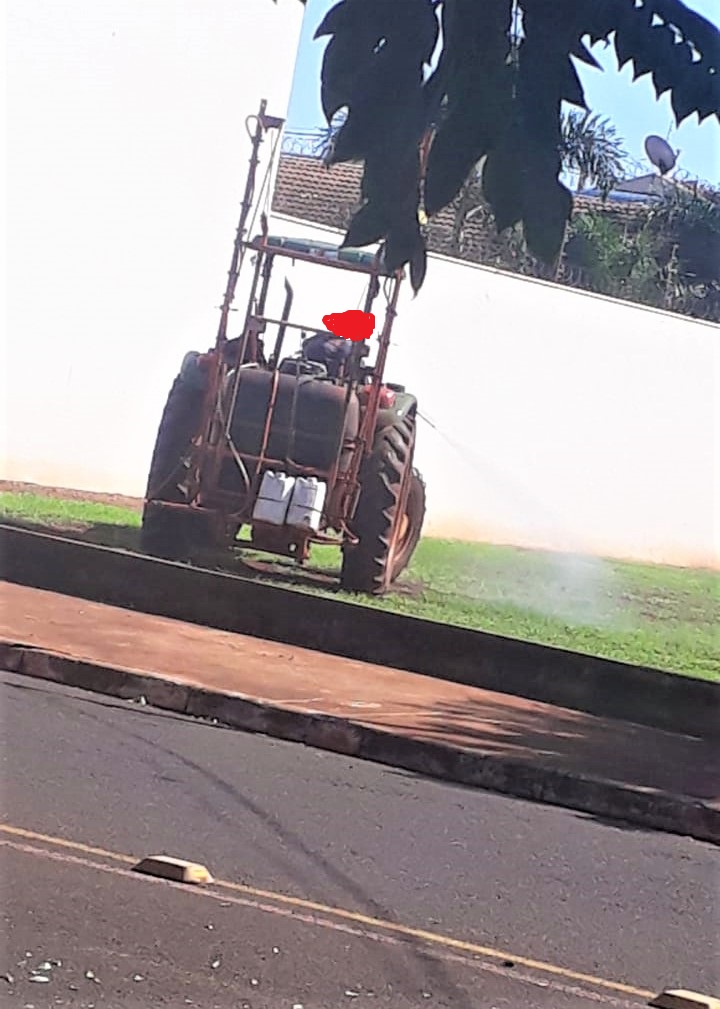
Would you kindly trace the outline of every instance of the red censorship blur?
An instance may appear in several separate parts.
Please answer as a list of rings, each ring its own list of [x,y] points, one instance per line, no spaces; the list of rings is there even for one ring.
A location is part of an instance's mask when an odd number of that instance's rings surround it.
[[[329,331],[335,335],[355,342],[359,342],[369,338],[373,333],[375,326],[375,317],[373,313],[366,313],[356,309],[338,313],[332,313],[324,316],[322,321]]]

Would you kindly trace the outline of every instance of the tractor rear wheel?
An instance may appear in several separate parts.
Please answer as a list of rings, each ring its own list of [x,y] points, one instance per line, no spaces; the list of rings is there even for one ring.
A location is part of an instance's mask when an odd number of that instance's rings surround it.
[[[212,545],[213,538],[209,522],[203,514],[162,507],[162,503],[181,504],[186,500],[178,485],[185,475],[184,460],[200,428],[205,392],[178,376],[171,389],[161,418],[149,472],[141,524],[140,544],[143,551],[162,558],[174,560],[186,560],[197,550]]]
[[[426,495],[425,484],[419,471],[413,467],[404,512],[401,519],[396,542],[391,581],[395,581],[408,566],[419,541],[425,516],[426,506]]]
[[[412,466],[415,438],[415,423],[413,418],[406,418],[380,433],[372,453],[366,460],[360,472],[361,491],[355,515],[350,527],[359,540],[357,544],[344,546],[340,585],[344,590],[380,595],[386,592],[407,566],[420,537],[425,513],[425,487],[419,474]]]

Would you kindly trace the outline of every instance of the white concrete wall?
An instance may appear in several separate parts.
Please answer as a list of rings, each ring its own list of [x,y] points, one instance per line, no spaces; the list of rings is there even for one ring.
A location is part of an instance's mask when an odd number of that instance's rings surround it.
[[[428,533],[693,566],[720,566],[719,533],[720,327],[433,256],[425,285],[415,301],[408,286],[402,299],[386,376],[418,393],[422,413],[437,425],[439,432],[421,423],[416,460],[428,482]],[[320,326],[323,314],[358,306],[362,281],[299,264],[288,269],[296,293],[297,317]],[[334,241],[338,233],[276,217],[276,231]]]
[[[188,346],[208,347],[214,342],[250,149],[243,121],[267,98],[269,114],[285,116],[304,8],[297,0],[89,0],[10,0],[8,11],[7,337],[0,381],[4,425],[0,475],[6,478],[141,495],[159,416],[178,363]]]

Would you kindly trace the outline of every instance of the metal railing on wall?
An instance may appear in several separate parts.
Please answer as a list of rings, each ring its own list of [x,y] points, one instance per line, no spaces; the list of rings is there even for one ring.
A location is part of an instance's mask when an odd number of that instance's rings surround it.
[[[330,142],[330,129],[318,129],[313,131],[285,131],[282,142],[282,153],[288,155],[311,157],[319,159],[323,158],[327,152]]]

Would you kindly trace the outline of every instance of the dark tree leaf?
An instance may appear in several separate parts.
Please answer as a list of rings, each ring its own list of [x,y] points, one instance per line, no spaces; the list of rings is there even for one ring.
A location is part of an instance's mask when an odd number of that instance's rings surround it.
[[[340,109],[348,105],[358,86],[358,71],[349,57],[354,48],[346,38],[332,39],[325,50],[321,73],[321,103],[326,120],[329,124]]]
[[[410,278],[412,289],[416,295],[423,285],[427,269],[427,254],[424,240],[421,235],[410,260]]]
[[[632,57],[633,71],[633,81],[637,80],[647,74],[652,72],[653,66],[653,61],[651,55],[650,57],[644,52],[638,52]]]
[[[438,129],[429,153],[425,183],[425,207],[431,216],[456,197],[469,172],[479,160],[501,140],[511,116],[512,92],[512,72],[507,62],[507,35],[511,9],[509,0],[488,0],[480,4],[467,0],[451,0],[444,11],[443,29],[447,45],[454,47],[454,62],[442,70],[446,76],[445,89],[448,100],[448,113]]]
[[[697,101],[697,110],[700,122],[712,114],[717,116],[720,109],[720,74],[701,73],[698,77],[698,83],[695,94]]]
[[[578,39],[570,51],[570,55],[584,63],[596,69],[601,69],[601,66],[581,39]]]
[[[365,203],[352,220],[344,244],[363,245],[385,238],[385,255],[391,269],[410,262],[413,284],[424,276],[425,249],[418,222],[419,188],[419,142],[426,125],[426,105],[423,92],[422,68],[437,43],[438,26],[431,0],[405,0],[401,5],[379,0],[345,0],[330,11],[318,30],[332,37],[327,49],[337,46],[336,54],[323,67],[323,102],[326,114],[346,106],[347,118],[336,136],[329,163],[363,159],[365,166],[362,193]]]
[[[369,203],[362,207],[355,214],[345,236],[342,245],[347,247],[356,248],[377,243],[384,237],[386,226],[386,221],[382,206],[375,203]]]
[[[562,99],[581,108],[587,108],[584,94],[584,90],[576,70],[572,62],[568,59],[565,65],[564,80],[562,87]]]
[[[720,70],[720,33],[715,25],[699,14],[677,0],[645,0],[646,5],[665,22],[676,27],[687,41],[701,54],[706,67]]]
[[[625,0],[619,0],[619,2],[600,2],[583,4],[582,14],[584,29],[583,33],[588,35],[592,45],[609,38],[610,34],[631,18],[633,13],[633,7]]]
[[[621,69],[647,46],[648,33],[649,29],[648,22],[648,8],[637,9],[629,5],[618,24],[615,35],[614,45],[618,61],[618,65]]]
[[[523,209],[523,188],[521,184],[517,145],[506,143],[489,153],[483,167],[482,178],[483,193],[493,211],[497,230],[500,232],[521,222]]]
[[[434,139],[429,153],[425,186],[425,209],[429,216],[434,215],[457,196],[472,169],[487,151],[492,139],[488,131],[482,136],[477,121],[470,119],[460,110],[446,120],[444,128]]]
[[[331,35],[342,29],[345,11],[345,3],[339,3],[328,11],[313,35],[313,39],[316,40],[326,35]]]
[[[632,60],[636,48],[631,33],[618,33],[615,36],[614,43],[619,69],[621,69]]]
[[[385,261],[389,270],[393,271],[399,269],[406,263],[411,263],[411,280],[413,288],[416,292],[420,285],[415,283],[419,280],[421,285],[425,272],[425,244],[417,220],[413,224],[393,231],[388,236],[384,251]]]
[[[695,100],[694,91],[690,89],[687,90],[681,87],[677,87],[673,92],[671,96],[671,104],[678,124],[691,115],[695,110],[696,105]]]
[[[664,26],[656,26],[651,29],[651,45],[654,58],[653,81],[658,98],[674,86],[683,85],[686,71],[685,66],[680,70],[681,76],[678,80],[678,66],[677,53],[687,49],[687,47],[676,44],[674,34],[671,28]]]
[[[573,203],[570,192],[557,180],[552,186],[544,187],[540,199],[527,203],[523,220],[524,236],[530,251],[541,260],[547,263],[555,261],[561,249],[567,224],[571,216]]]
[[[422,94],[422,78],[418,67],[400,62],[394,58],[394,48],[389,44],[373,57],[371,68],[363,78],[359,96],[352,101],[347,119],[337,134],[330,163],[361,159],[374,150],[386,150],[389,145],[397,147],[398,141],[418,142],[424,123],[424,110]],[[382,109],[382,118],[378,119],[378,109]]]

